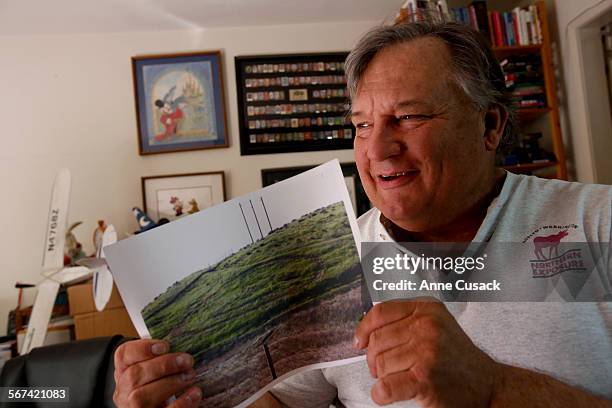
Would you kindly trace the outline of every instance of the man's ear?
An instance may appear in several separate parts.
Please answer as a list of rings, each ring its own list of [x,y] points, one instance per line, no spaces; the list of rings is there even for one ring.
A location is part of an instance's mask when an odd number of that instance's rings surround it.
[[[485,146],[488,151],[495,151],[499,145],[503,134],[508,117],[508,113],[498,105],[492,105],[484,114],[484,126],[485,130],[483,135],[485,139]]]

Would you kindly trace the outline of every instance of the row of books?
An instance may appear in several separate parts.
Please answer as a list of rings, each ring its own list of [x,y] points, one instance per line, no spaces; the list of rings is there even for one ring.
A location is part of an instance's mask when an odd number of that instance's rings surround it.
[[[493,31],[491,37],[493,45],[498,47],[505,46],[536,45],[542,43],[542,32],[537,6],[530,6],[526,9],[515,8],[512,12],[504,12],[492,11],[490,14],[490,21],[493,27]]]
[[[488,12],[486,1],[474,1],[467,7],[450,9],[451,19],[457,22],[467,24],[483,33],[486,37],[491,39],[492,45],[497,47],[508,46],[536,45],[542,43],[542,32],[538,9],[534,4],[523,8],[516,7],[512,11],[504,12],[494,11]]]
[[[512,94],[518,108],[541,108],[547,106],[540,56],[528,54],[526,55],[513,55],[503,59],[500,63],[503,69],[507,88]]]
[[[472,1],[469,6],[449,9],[445,0],[407,0],[400,10],[395,21],[414,21],[430,19],[436,19],[448,21],[453,21],[469,25],[480,32],[491,41],[492,45],[496,47],[534,45],[541,44],[543,39],[538,6],[517,7],[507,12],[487,11],[487,2],[483,0]]]

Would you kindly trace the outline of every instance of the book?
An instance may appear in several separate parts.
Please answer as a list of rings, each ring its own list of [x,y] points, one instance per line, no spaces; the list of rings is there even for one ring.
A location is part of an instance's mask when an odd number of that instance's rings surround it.
[[[487,6],[486,1],[479,0],[481,1],[473,1],[470,7],[472,7],[474,11],[476,23],[477,23],[477,28],[488,40],[490,37],[490,28],[488,23],[487,12]]]
[[[528,31],[527,26],[527,14],[525,10],[521,9],[519,11],[519,23],[521,32],[521,36],[523,40],[522,45],[530,45],[530,40]]]
[[[532,16],[530,12],[526,10],[523,10],[523,14],[525,22],[525,30],[527,34],[528,41],[528,45],[532,45],[535,44],[534,31],[534,25]]]
[[[496,46],[495,33],[492,12],[488,11],[487,14],[490,34],[489,32],[489,40],[492,46],[494,47]]]
[[[501,20],[500,13],[496,11],[492,11],[492,19],[494,27],[494,30],[495,46],[500,47],[504,46],[504,40],[501,25]]]
[[[514,27],[514,32],[516,37],[516,41],[517,45],[524,45],[524,35],[521,29],[520,16],[520,8],[517,7],[512,10]]]
[[[514,31],[513,14],[508,12],[504,12],[503,15],[503,20],[506,33],[507,41],[506,45],[510,46],[514,46],[517,45]]]
[[[532,13],[534,17],[535,29],[536,43],[540,45],[543,41],[542,31],[541,26],[540,18],[538,8],[539,7],[535,5],[531,5],[533,6],[530,6],[531,13]]]

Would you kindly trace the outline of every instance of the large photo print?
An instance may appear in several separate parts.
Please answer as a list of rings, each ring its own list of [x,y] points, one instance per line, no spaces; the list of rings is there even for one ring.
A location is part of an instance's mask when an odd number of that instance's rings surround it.
[[[352,348],[354,330],[368,303],[362,299],[361,271],[356,243],[360,238],[339,164],[335,161],[259,191],[176,221],[158,229],[119,243],[107,251],[110,265],[132,318],[141,335],[169,341],[174,350],[192,353],[204,397],[204,406],[227,407],[246,406],[272,385],[296,370],[315,365],[354,361],[360,354]]]

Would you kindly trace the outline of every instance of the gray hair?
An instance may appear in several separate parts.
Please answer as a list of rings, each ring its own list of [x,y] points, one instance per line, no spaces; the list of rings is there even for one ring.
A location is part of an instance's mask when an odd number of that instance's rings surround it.
[[[424,37],[439,38],[447,45],[451,54],[451,72],[456,83],[473,103],[481,110],[487,109],[493,105],[497,105],[509,115],[498,150],[512,145],[516,137],[517,129],[516,117],[511,97],[505,86],[504,74],[490,47],[482,35],[467,25],[450,22],[435,22],[422,21],[418,22],[402,23],[390,26],[377,26],[362,37],[346,59],[345,68],[348,84],[348,89],[351,100],[355,97],[360,80],[367,67],[377,53],[387,47]]]

